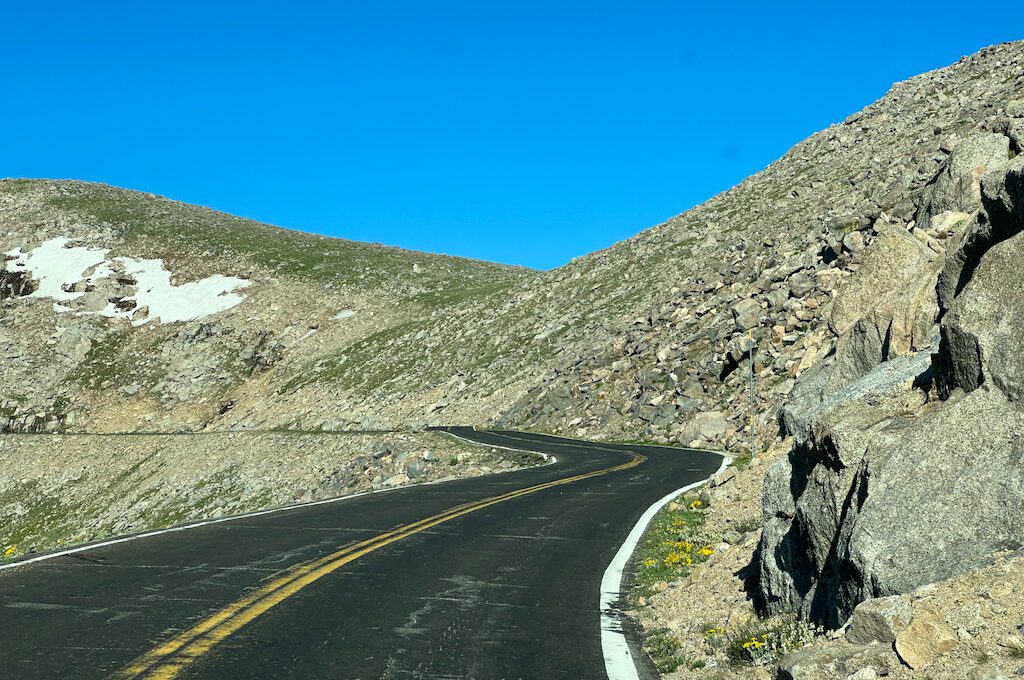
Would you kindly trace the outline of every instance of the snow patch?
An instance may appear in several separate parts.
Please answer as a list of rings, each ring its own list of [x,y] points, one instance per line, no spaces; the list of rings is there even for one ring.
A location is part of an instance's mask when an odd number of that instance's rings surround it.
[[[356,315],[356,310],[347,309],[346,310],[342,310],[335,314],[333,318],[339,320],[346,319]]]
[[[139,308],[148,307],[146,315],[132,318],[132,324],[138,326],[157,319],[162,323],[196,320],[236,306],[246,297],[233,291],[252,285],[250,281],[235,277],[217,275],[176,286],[171,283],[171,272],[164,268],[162,259],[137,259],[129,257],[107,258],[109,250],[84,246],[69,246],[70,238],[55,237],[26,252],[18,247],[6,253],[13,258],[6,266],[10,271],[29,271],[40,286],[28,297],[55,299],[54,310],[60,312],[72,311],[63,304],[87,294],[85,290],[73,292],[71,287],[92,288],[105,279],[129,277],[135,281],[136,294],[123,297],[120,306],[110,302],[99,312],[76,312],[80,314],[94,314],[115,318],[131,318]],[[132,300],[134,305],[124,304]]]
[[[17,258],[7,263],[8,271],[31,271],[34,280],[39,282],[39,287],[29,297],[51,298],[60,301],[72,300],[83,294],[63,291],[62,285],[83,281],[89,284],[94,284],[97,278],[102,278],[107,275],[103,267],[98,266],[105,264],[107,250],[82,247],[67,247],[68,239],[61,236],[47,241],[36,248],[26,253],[18,247],[6,254]],[[95,273],[91,276],[85,276],[85,271],[96,267]]]

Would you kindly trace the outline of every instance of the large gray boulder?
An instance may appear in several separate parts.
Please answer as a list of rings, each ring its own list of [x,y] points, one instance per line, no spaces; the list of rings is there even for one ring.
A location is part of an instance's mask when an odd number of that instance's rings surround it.
[[[1020,463],[1024,450],[1019,434],[1024,426],[1024,411],[998,391],[985,386],[969,394],[961,392],[944,403],[925,409],[918,390],[898,390],[885,397],[849,402],[820,416],[812,425],[810,439],[770,469],[764,491],[764,530],[759,556],[763,604],[771,613],[793,609],[828,626],[840,626],[862,600],[907,592],[983,564],[993,551],[1024,546],[1024,526],[1018,521],[1024,510],[1024,467]]]
[[[1005,163],[1010,155],[1009,138],[1004,135],[995,133],[978,133],[966,139],[954,149],[941,170],[922,196],[916,219],[918,228],[927,229],[933,217],[947,211],[974,212],[981,202],[980,179],[985,173]]]

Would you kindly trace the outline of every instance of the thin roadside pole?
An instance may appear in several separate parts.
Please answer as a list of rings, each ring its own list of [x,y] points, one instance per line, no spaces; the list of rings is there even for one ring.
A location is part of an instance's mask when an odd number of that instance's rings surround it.
[[[754,366],[754,357],[753,353],[754,341],[752,333],[752,329],[748,329],[748,347],[749,357],[748,361],[749,373],[750,397],[749,418],[750,441],[751,449],[751,457],[752,459],[756,456],[755,447],[755,429],[754,396],[755,383]]]

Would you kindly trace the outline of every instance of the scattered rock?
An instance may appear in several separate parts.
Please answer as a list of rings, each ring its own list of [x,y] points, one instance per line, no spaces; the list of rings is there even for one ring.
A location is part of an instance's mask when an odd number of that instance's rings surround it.
[[[925,667],[936,658],[951,651],[959,643],[955,633],[938,614],[931,610],[923,607],[915,610],[913,617],[909,625],[896,636],[895,648],[902,662],[911,668],[917,670]]]
[[[815,285],[813,279],[807,275],[801,272],[793,275],[788,282],[791,297],[802,298],[814,290]]]
[[[892,643],[900,632],[909,624],[913,613],[910,605],[899,596],[867,599],[855,608],[846,632],[846,639],[853,644],[868,644],[872,642]]]
[[[775,680],[822,680],[826,678],[845,677],[850,668],[879,670],[887,676],[892,664],[892,657],[890,649],[881,645],[867,645],[840,647],[813,645],[798,650],[787,655],[778,662],[775,671]]]

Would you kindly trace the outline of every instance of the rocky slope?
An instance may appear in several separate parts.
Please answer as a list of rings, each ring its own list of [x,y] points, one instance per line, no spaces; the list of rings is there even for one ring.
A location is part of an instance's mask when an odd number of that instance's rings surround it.
[[[862,375],[842,376],[837,392],[820,391],[821,385],[836,381],[842,354],[818,366],[799,389],[808,393],[786,407],[786,423],[797,439],[794,453],[772,470],[765,488],[766,527],[761,559],[763,589],[768,609],[794,608],[834,626],[842,623],[863,599],[902,593],[984,563],[992,552],[1024,546],[1024,533],[1015,518],[1024,510],[1024,471],[1020,438],[1024,418],[1019,401],[1024,389],[1017,345],[1022,322],[1019,295],[1023,281],[1018,264],[1024,244],[1024,155],[1007,160],[1006,138],[982,165],[980,207],[960,222],[962,234],[941,267],[924,265],[913,271],[932,299],[914,299],[909,306],[932,324],[938,320],[939,341],[911,356],[893,357],[871,353],[877,365]],[[854,326],[840,343],[880,346],[875,325],[864,335]],[[893,338],[899,337],[893,322],[887,329]]]
[[[722,538],[717,555],[666,590],[639,616],[650,624],[666,622],[694,664],[679,676],[811,678],[938,677],[1001,678],[1020,670],[1024,649],[1018,629],[1024,604],[1024,583],[1020,578],[1024,539],[1018,520],[1024,507],[1024,472],[1020,439],[1022,420],[1018,339],[1022,333],[1019,262],[1024,246],[1024,45],[992,47],[954,66],[911,81],[926,89],[951,87],[959,112],[972,91],[981,106],[971,131],[944,148],[948,155],[910,195],[915,210],[899,220],[886,211],[860,232],[867,236],[833,294],[819,320],[831,349],[799,376],[779,412],[783,441],[712,494],[711,539]],[[763,481],[760,537],[728,541],[728,522],[751,510],[750,492]],[[812,636],[811,646],[796,651],[782,642],[796,638],[784,620],[793,614],[837,633]],[[682,612],[717,612],[701,623]]]

